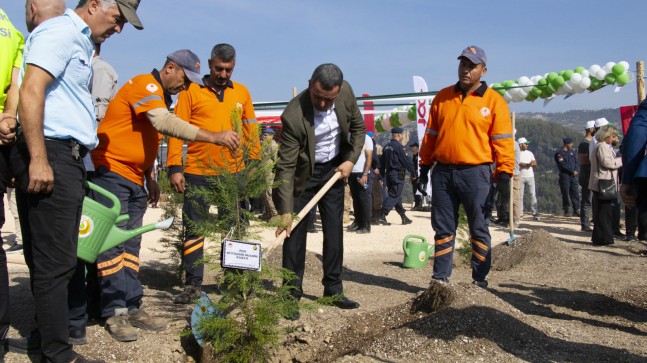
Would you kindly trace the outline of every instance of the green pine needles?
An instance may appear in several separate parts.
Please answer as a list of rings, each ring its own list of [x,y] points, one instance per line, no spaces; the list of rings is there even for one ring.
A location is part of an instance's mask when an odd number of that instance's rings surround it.
[[[223,269],[216,279],[220,292],[219,300],[214,305],[218,314],[207,315],[197,327],[205,340],[213,346],[214,359],[219,362],[263,362],[268,360],[270,350],[277,345],[283,332],[278,324],[281,317],[294,315],[299,309],[298,301],[291,297],[289,286],[283,282],[295,280],[296,274],[278,267],[263,265],[262,271]],[[259,151],[256,145],[260,137],[260,128],[255,125],[253,132],[245,133],[240,111],[236,109],[231,114],[232,129],[241,136],[241,147],[235,150],[222,149],[222,155],[210,155],[207,160],[201,160],[206,171],[213,171],[216,175],[208,177],[208,188],[192,188],[187,195],[203,201],[212,208],[197,220],[189,220],[189,227],[212,241],[220,241],[225,237],[238,240],[249,240],[256,237],[261,228],[275,227],[275,223],[263,223],[244,207],[247,200],[263,196],[267,189],[276,186],[280,181],[269,184],[267,176],[273,172],[274,162],[261,159],[269,145],[268,141],[262,143]],[[217,248],[205,252],[204,262],[210,269],[221,269],[219,260],[222,251],[219,243]]]

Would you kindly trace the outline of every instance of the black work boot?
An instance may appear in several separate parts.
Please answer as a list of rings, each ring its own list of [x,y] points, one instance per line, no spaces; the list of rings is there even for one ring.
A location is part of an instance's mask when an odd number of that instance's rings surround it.
[[[411,220],[404,214],[401,215],[402,223],[404,225],[411,224],[412,222],[412,220]]]
[[[421,211],[422,209],[422,196],[420,195],[414,195],[414,205],[412,209],[412,211]]]
[[[377,219],[377,223],[383,225],[390,225],[390,224],[386,219],[386,214],[382,211],[380,214],[379,218]]]

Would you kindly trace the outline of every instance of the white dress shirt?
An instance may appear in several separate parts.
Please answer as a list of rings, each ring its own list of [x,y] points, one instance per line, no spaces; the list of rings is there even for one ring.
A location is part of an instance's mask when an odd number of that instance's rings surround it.
[[[315,163],[324,163],[330,161],[340,153],[340,133],[338,120],[333,106],[325,111],[319,111],[314,108],[314,122],[315,144]]]

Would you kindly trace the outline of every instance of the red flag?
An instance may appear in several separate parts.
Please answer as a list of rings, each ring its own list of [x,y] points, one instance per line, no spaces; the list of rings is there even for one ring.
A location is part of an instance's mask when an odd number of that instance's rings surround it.
[[[368,113],[363,115],[364,120],[366,128],[366,132],[374,132],[374,114],[372,113]],[[366,111],[370,111],[374,110],[374,103],[371,101],[364,101],[363,104],[363,109]],[[370,94],[364,94],[361,96],[366,97],[370,96],[368,95]]]
[[[623,136],[625,135],[631,121],[638,109],[638,105],[634,105],[632,106],[626,106],[620,107],[620,111],[622,126],[622,132]]]

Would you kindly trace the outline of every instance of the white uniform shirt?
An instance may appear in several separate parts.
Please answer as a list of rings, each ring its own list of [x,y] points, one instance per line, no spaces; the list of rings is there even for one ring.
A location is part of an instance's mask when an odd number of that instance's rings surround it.
[[[533,153],[529,150],[525,150],[520,152],[520,164],[526,164],[530,165],[532,161],[536,161]],[[534,172],[532,167],[527,167],[529,168],[521,168],[520,171],[520,177],[523,178],[533,178],[534,176]]]
[[[353,167],[352,172],[355,173],[363,173],[365,164],[366,162],[366,151],[373,151],[373,143],[371,138],[367,135],[365,137],[365,141],[364,146],[357,162]]]

